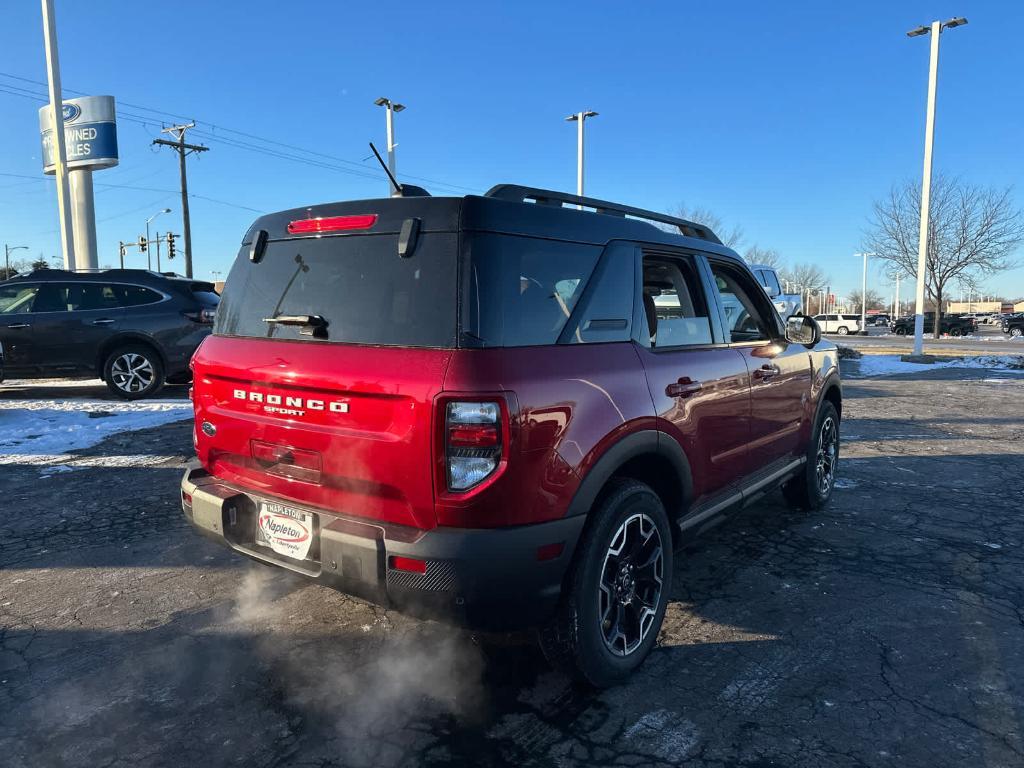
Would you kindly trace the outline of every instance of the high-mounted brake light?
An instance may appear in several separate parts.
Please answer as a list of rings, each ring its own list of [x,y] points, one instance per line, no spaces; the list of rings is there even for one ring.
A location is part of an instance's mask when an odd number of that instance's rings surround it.
[[[339,231],[367,229],[373,226],[377,219],[377,214],[365,214],[361,215],[355,215],[331,217],[320,217],[293,221],[288,224],[287,228],[288,234],[306,234]]]

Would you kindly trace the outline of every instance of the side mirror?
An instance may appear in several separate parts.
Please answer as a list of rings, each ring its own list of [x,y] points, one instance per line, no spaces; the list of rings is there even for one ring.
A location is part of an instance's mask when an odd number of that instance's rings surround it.
[[[812,346],[818,343],[821,338],[821,334],[820,327],[814,319],[808,316],[797,315],[789,317],[786,324],[786,338],[790,343]]]

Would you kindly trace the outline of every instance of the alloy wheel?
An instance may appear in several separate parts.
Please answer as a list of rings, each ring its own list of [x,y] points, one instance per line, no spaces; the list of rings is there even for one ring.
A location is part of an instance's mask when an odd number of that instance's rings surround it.
[[[823,497],[827,497],[833,487],[838,458],[838,430],[833,416],[828,416],[822,424],[819,434],[818,445],[816,457],[816,475],[819,494]]]
[[[129,394],[137,394],[146,390],[153,384],[155,373],[152,363],[144,356],[134,352],[129,352],[121,355],[114,360],[111,369],[111,377],[115,385],[121,390]]]
[[[648,515],[639,512],[627,518],[614,534],[605,556],[601,572],[598,597],[599,605],[598,618],[605,645],[614,654],[621,657],[628,656],[641,646],[655,622],[662,594],[664,561],[663,545],[658,527]]]

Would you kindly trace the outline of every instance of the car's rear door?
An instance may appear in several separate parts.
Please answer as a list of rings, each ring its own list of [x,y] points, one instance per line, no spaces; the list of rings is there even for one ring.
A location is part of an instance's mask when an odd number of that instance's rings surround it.
[[[715,304],[708,302],[708,288],[695,254],[660,248],[642,251],[643,300],[645,324],[637,347],[662,432],[681,445],[690,463],[694,484],[694,507],[738,491],[737,482],[744,472],[750,431],[750,384],[742,353],[727,346]]]
[[[809,352],[804,346],[790,343],[785,339],[782,326],[768,299],[746,268],[731,260],[709,256],[708,263],[714,279],[715,295],[721,308],[722,323],[729,338],[730,350],[739,352],[745,361],[750,384],[751,416],[747,474],[754,474],[794,457],[800,449],[800,431],[805,419],[811,383],[811,364]],[[742,312],[727,314],[723,308],[737,305],[742,307]]]

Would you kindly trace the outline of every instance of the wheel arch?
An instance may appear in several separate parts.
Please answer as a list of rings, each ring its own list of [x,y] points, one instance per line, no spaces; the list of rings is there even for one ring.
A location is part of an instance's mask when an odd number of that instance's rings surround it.
[[[154,351],[165,371],[167,367],[167,361],[159,345],[151,338],[143,334],[135,332],[123,332],[104,342],[99,349],[96,360],[96,369],[102,377],[106,362],[109,356],[120,347],[137,344],[146,346]]]
[[[681,446],[662,432],[651,428],[630,434],[612,445],[601,455],[586,474],[570,504],[566,516],[586,515],[613,486],[616,480],[633,479],[645,483],[659,496],[671,521],[678,519],[692,499],[693,483],[689,462]]]

